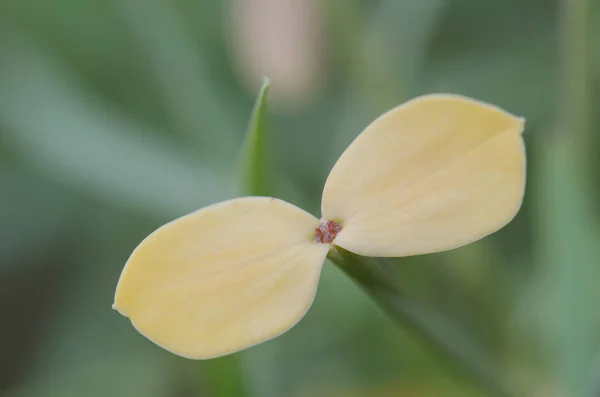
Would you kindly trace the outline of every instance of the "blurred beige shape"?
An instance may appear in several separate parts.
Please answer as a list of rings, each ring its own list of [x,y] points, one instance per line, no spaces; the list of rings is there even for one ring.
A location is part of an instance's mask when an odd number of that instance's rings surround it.
[[[294,107],[308,101],[315,93],[320,78],[323,31],[323,20],[317,0],[235,0],[232,5],[229,26],[229,44],[237,70],[251,90],[256,90],[263,76],[272,79],[272,94],[276,103]]]

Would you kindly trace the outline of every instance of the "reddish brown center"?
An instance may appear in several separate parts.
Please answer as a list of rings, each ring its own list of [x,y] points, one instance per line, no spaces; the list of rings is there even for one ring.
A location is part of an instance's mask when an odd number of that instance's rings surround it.
[[[335,238],[342,229],[342,227],[340,223],[330,220],[324,220],[315,231],[314,241],[318,243],[332,243]]]

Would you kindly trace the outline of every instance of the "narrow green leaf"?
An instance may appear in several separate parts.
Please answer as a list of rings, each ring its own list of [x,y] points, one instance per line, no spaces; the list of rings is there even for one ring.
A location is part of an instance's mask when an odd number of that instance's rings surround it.
[[[142,54],[146,57],[144,65],[157,82],[166,100],[164,104],[177,130],[191,142],[203,157],[216,161],[235,155],[235,142],[233,138],[234,127],[227,108],[222,106],[226,99],[211,75],[207,66],[206,61],[189,31],[186,31],[182,16],[178,13],[174,2],[138,0],[118,0],[113,3],[129,29],[136,45],[143,49]],[[218,134],[213,133],[218,130]]]
[[[260,89],[250,120],[245,140],[240,156],[240,194],[245,195],[269,195],[269,175],[266,159],[267,155],[265,129],[266,104],[270,81],[265,79]],[[211,360],[200,364],[201,377],[199,389],[208,388],[215,397],[242,397],[250,394],[247,389],[243,367],[243,352]]]
[[[406,328],[422,341],[434,354],[452,364],[448,367],[455,369],[462,378],[478,385],[483,389],[496,396],[503,397],[513,396],[514,392],[509,388],[499,376],[499,372],[493,361],[483,349],[477,346],[473,338],[456,324],[408,295],[396,279],[393,264],[389,263],[386,259],[362,257],[336,246],[328,253],[328,259],[334,263],[371,296],[376,303],[395,321],[401,326]]]
[[[600,234],[595,218],[590,216],[593,211],[593,205],[584,172],[580,168],[581,164],[580,151],[576,151],[563,139],[555,139],[551,145],[547,145],[540,159],[542,165],[536,168],[540,170],[538,177],[540,189],[538,206],[540,210],[539,221],[539,265],[548,277],[547,298],[552,304],[551,309],[558,326],[545,332],[555,332],[550,336],[556,350],[555,370],[556,377],[564,388],[565,395],[576,397],[583,397],[590,394],[594,356],[597,345],[597,335],[598,329],[593,302],[597,301],[598,259],[600,252],[597,245]]]
[[[553,292],[557,300],[556,315],[560,322],[556,340],[557,346],[556,374],[562,385],[564,394],[573,397],[594,396],[592,380],[598,330],[595,305],[597,285],[600,226],[593,215],[595,211],[591,182],[591,151],[596,155],[594,145],[590,144],[595,131],[594,126],[593,66],[592,62],[593,40],[593,0],[562,0],[561,5],[561,38],[562,84],[558,134],[543,151],[540,181],[541,192],[539,207],[544,211],[538,219],[542,222],[539,229],[546,255],[542,263],[554,278]]]
[[[70,70],[62,66],[57,60],[26,40],[0,40],[4,55],[0,60],[0,139],[33,167],[55,180],[97,198],[140,213],[164,218],[177,216],[231,196],[229,191],[233,181],[228,175],[210,168],[189,151],[161,138],[159,132],[151,133],[149,126],[140,123],[110,106],[88,91],[73,78]]]
[[[240,158],[240,166],[241,190],[243,195],[256,195],[267,196],[272,193],[272,189],[270,185],[271,174],[268,167],[268,142],[265,125],[268,91],[269,93],[270,80],[265,78],[258,94],[250,120],[244,144],[241,151]]]

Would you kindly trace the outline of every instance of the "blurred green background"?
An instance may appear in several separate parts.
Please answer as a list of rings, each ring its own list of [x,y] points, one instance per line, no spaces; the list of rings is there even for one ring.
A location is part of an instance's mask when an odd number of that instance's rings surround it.
[[[261,77],[271,77],[266,160],[270,173],[265,194],[277,196],[319,215],[320,192],[329,170],[342,151],[374,117],[412,97],[428,92],[453,92],[490,102],[527,118],[528,184],[524,206],[514,222],[493,236],[449,253],[398,259],[396,268],[409,294],[469,331],[467,339],[486,347],[502,378],[521,396],[546,397],[597,396],[600,391],[600,174],[598,100],[600,73],[600,6],[596,0],[231,0],[1,0],[0,5],[0,397],[52,396],[237,397],[404,396],[409,397],[488,396],[487,392],[459,376],[411,334],[398,327],[333,265],[326,263],[315,304],[298,326],[279,338],[227,358],[197,362],[170,355],[139,335],[111,306],[118,276],[132,249],[160,224],[210,203],[239,195],[238,156]]]

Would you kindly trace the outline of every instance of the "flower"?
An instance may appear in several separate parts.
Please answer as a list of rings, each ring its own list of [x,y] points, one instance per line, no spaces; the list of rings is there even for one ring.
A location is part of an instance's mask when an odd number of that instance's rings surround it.
[[[510,221],[521,207],[525,182],[525,156],[522,135],[525,121],[496,107],[457,95],[433,94],[416,98],[385,113],[369,125],[342,154],[327,178],[322,197],[322,220],[281,199],[262,197],[243,197],[208,206],[164,225],[144,239],[127,261],[117,286],[114,308],[129,318],[138,331],[160,346],[178,355],[196,359],[212,358],[232,353],[273,338],[287,331],[303,317],[313,302],[323,262],[333,244],[359,255],[394,257],[438,252],[463,246],[498,230]]]

